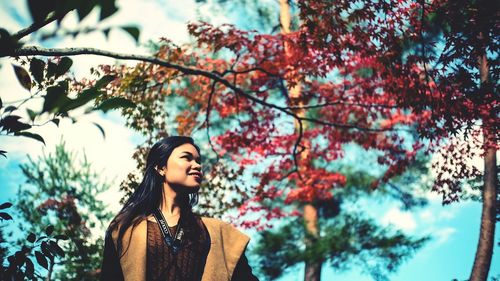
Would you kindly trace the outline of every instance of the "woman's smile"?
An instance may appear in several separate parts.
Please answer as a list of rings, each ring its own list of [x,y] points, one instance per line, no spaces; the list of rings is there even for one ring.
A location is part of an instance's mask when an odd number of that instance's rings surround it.
[[[202,180],[201,175],[199,174],[190,174],[190,176],[193,176],[197,182],[201,182]]]

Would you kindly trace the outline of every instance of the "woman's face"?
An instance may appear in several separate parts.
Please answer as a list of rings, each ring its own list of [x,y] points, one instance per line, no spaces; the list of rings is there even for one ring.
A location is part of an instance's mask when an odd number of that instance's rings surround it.
[[[189,192],[195,192],[199,189],[202,179],[201,161],[199,153],[193,145],[189,144],[184,144],[175,148],[168,159],[166,166],[161,169],[164,175],[166,182],[172,187],[180,186],[193,190],[186,190]]]

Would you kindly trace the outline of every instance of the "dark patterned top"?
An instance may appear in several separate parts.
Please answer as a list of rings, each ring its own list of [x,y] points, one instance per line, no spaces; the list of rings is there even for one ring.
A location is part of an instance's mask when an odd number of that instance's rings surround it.
[[[200,218],[191,214],[186,214],[182,219],[181,223],[185,233],[183,239],[181,249],[177,254],[173,254],[170,248],[165,243],[157,222],[147,220],[147,240],[146,281],[197,281],[201,280],[206,260],[210,246],[210,238],[207,230]],[[176,233],[177,226],[170,227],[171,233]]]

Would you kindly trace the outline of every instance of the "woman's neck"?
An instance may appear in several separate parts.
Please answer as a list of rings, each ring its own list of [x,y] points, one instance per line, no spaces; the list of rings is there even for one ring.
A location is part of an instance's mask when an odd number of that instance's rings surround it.
[[[180,215],[181,211],[181,208],[179,204],[176,200],[177,196],[177,194],[174,190],[167,186],[164,186],[164,189],[162,201],[160,205],[160,210],[166,218],[168,215],[168,217]]]

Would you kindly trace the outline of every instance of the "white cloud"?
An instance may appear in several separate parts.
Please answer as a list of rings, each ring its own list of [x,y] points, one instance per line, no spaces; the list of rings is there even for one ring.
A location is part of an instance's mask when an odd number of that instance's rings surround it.
[[[397,208],[393,207],[394,208],[389,209],[382,218],[382,223],[386,225],[393,225],[399,229],[410,232],[414,230],[415,229],[417,225],[414,219],[412,214],[407,212],[403,212]]]
[[[430,224],[436,221],[435,215],[428,209],[423,210],[425,211],[420,212],[419,217],[424,223],[429,224]]]
[[[429,225],[440,222],[444,221],[448,221],[452,219],[456,216],[457,208],[446,208],[450,206],[431,206],[432,209],[426,209],[420,212],[418,216],[421,221],[427,225]]]
[[[456,215],[457,208],[451,208],[453,209],[449,209],[441,210],[438,214],[439,219],[445,220],[449,220],[453,219]]]
[[[438,245],[442,244],[448,241],[451,237],[456,231],[456,229],[451,227],[445,227],[447,228],[440,229],[434,232],[434,236],[436,237],[436,242],[434,242]]]

